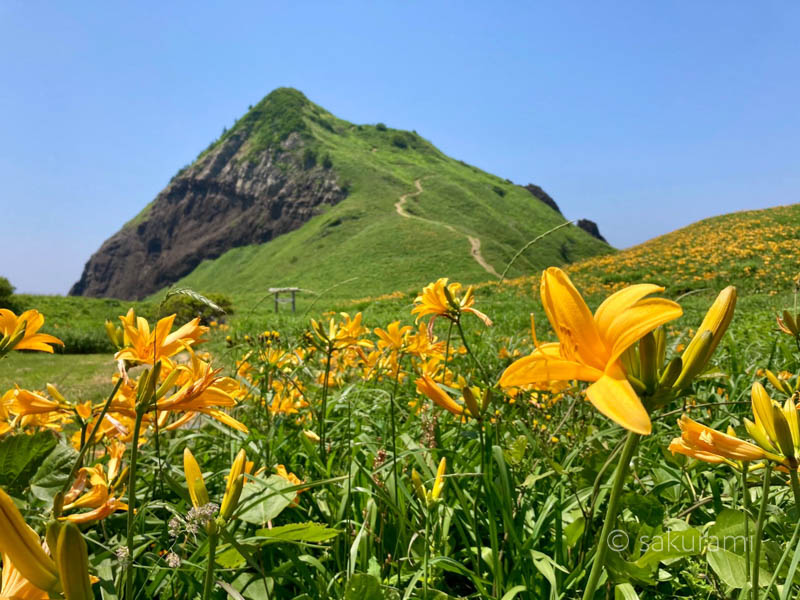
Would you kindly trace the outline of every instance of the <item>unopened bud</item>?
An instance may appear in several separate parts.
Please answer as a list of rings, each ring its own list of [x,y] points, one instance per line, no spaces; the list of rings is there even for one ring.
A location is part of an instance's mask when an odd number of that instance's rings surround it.
[[[55,560],[59,571],[62,588],[66,600],[93,600],[94,598],[89,577],[88,566],[88,552],[86,543],[78,527],[73,523],[66,523],[61,528],[58,538],[55,554]]]

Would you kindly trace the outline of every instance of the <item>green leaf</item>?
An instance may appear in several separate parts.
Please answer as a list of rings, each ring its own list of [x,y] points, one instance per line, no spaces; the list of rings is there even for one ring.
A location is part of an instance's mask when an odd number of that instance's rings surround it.
[[[639,600],[639,597],[632,585],[629,583],[624,583],[616,585],[615,590],[614,596],[615,600]]]
[[[243,491],[239,505],[244,508],[236,517],[251,524],[262,525],[274,519],[295,500],[297,490],[285,492],[281,491],[292,486],[290,482],[276,475],[272,475],[264,482],[256,481],[248,482]]]
[[[47,503],[52,503],[53,499],[66,483],[74,463],[77,458],[77,453],[72,447],[65,444],[58,444],[50,453],[42,463],[31,480],[31,491],[36,498]]]
[[[652,496],[645,496],[633,493],[629,493],[623,496],[623,507],[627,508],[645,524],[652,527],[656,527],[662,524],[665,516],[665,509],[659,500]]]
[[[744,556],[740,556],[722,548],[713,549],[715,550],[710,549],[707,554],[708,564],[717,575],[723,583],[732,588],[739,589],[743,588],[747,583],[747,579],[745,575],[746,564]]]
[[[350,579],[348,583],[345,596],[345,600],[384,600],[384,596],[381,587],[380,581],[372,575],[361,573],[355,573]]]
[[[265,528],[256,531],[256,536],[263,538],[262,544],[267,544],[283,542],[297,542],[318,543],[327,541],[337,536],[342,531],[336,529],[328,528],[324,524],[311,522],[305,523],[294,523],[269,529]]]
[[[650,539],[644,540],[646,544],[646,551],[634,564],[639,567],[654,567],[660,562],[671,559],[695,555],[701,553],[703,549],[703,539],[700,531],[694,528],[690,528],[683,531],[673,531],[661,534]]]
[[[33,435],[15,435],[6,437],[0,441],[0,485],[8,492],[13,494],[22,491],[29,483],[32,477],[41,464],[57,444],[57,438],[50,432],[40,432]]]
[[[528,444],[528,438],[524,435],[519,435],[504,452],[505,459],[510,465],[515,466],[519,465],[523,461]]]

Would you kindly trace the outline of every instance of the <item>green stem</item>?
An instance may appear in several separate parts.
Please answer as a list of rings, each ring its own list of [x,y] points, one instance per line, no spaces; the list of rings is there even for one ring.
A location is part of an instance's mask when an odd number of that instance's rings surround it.
[[[427,600],[428,596],[428,567],[429,543],[429,534],[430,508],[426,506],[425,513],[425,542],[423,568],[423,591],[424,589],[423,598]],[[399,588],[399,581],[398,586]]]
[[[215,563],[215,559],[218,537],[218,532],[215,530],[214,532],[208,534],[209,547],[208,558],[204,582],[202,600],[209,600],[215,586],[214,579]]]
[[[133,586],[134,572],[133,568],[135,525],[136,493],[136,475],[137,467],[139,438],[142,421],[146,411],[141,407],[137,407],[135,424],[132,443],[128,487],[127,537],[128,563],[126,566],[126,587],[125,600],[133,600]]]
[[[620,497],[631,460],[635,452],[641,435],[629,431],[622,451],[614,478],[613,486],[609,500],[597,550],[595,554],[592,569],[583,596],[583,600],[591,600],[597,588],[605,563],[607,552],[609,548],[609,537],[615,525]]]
[[[329,342],[326,358],[326,366],[323,385],[322,402],[320,418],[320,427],[321,431],[320,436],[320,448],[323,465],[327,470],[326,429],[327,397],[330,369],[331,368],[332,350],[330,343]]]
[[[489,377],[487,372],[484,368],[482,364],[477,357],[472,351],[468,343],[460,322],[460,317],[456,322],[457,328],[461,339],[468,353],[472,358],[478,367],[484,378],[485,384],[491,388],[492,383]]]
[[[800,536],[800,518],[795,526],[794,532],[790,541],[786,547],[778,563],[773,572],[773,574],[764,596],[769,599],[770,593],[777,580],[777,578],[791,550],[796,547]],[[797,471],[790,469],[790,480],[795,502],[795,510],[800,512],[800,483],[798,479]],[[787,581],[784,582],[784,586],[791,586],[793,582]]]
[[[395,399],[399,384],[400,364],[400,357],[398,357],[398,362],[396,370],[393,390],[390,399],[390,413],[392,444],[392,470],[394,493],[395,508],[400,518],[400,529],[396,537],[394,552],[392,556],[392,560],[397,562],[397,585],[399,589],[401,575],[402,563],[398,558],[401,538],[405,525],[404,515],[400,507],[399,500],[399,493],[397,467],[396,428],[396,414]]]
[[[763,531],[763,527],[766,515],[766,509],[768,500],[770,483],[771,469],[771,464],[768,463],[765,468],[764,478],[764,482],[762,490],[762,497],[756,527],[752,567],[752,596],[753,600],[758,600],[759,594],[758,588],[759,584],[759,560],[761,549],[761,538]]]
[[[750,550],[749,523],[750,519],[749,510],[749,491],[747,483],[747,477],[749,465],[748,461],[743,463],[742,478],[742,502],[745,515],[744,528],[745,526],[745,568],[746,580],[750,582]]]

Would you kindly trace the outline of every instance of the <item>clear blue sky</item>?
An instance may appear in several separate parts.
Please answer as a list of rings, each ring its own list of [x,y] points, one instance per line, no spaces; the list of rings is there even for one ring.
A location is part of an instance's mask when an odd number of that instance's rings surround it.
[[[551,193],[569,218],[593,218],[614,246],[627,247],[712,214],[800,202],[800,3],[735,1],[615,2],[180,2],[45,2],[0,0],[0,269],[22,292],[65,293],[99,245],[153,198],[179,168],[188,163],[244,111],[277,86],[292,86],[343,119],[416,130],[450,155],[522,184],[535,182]]]

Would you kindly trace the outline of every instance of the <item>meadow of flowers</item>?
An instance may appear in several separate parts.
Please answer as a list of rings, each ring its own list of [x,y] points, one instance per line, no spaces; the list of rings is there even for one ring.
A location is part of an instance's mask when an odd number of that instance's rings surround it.
[[[695,324],[675,326],[684,309],[656,285],[631,281],[619,286],[592,311],[565,271],[553,267],[542,273],[538,296],[550,328],[545,340],[531,315],[529,328],[501,338],[489,334],[506,314],[491,314],[478,291],[441,279],[422,288],[409,311],[386,323],[366,323],[362,314],[326,313],[297,329],[245,331],[163,315],[153,323],[131,311],[105,326],[116,352],[107,359],[113,368],[104,402],[67,397],[45,380],[38,389],[0,389],[0,553],[2,557],[1,599],[178,598],[288,599],[607,598],[796,598],[800,592],[799,398],[800,314],[776,309],[777,320],[733,332],[738,290],[720,285]],[[52,352],[62,341],[40,331],[46,317],[33,309],[19,314],[0,308],[0,372],[12,352]],[[208,339],[218,339],[220,351],[204,351]]]

